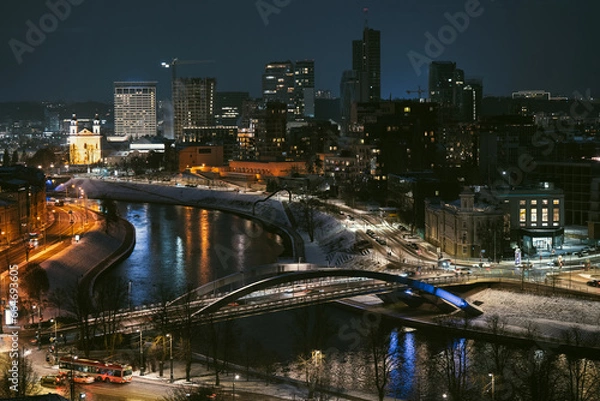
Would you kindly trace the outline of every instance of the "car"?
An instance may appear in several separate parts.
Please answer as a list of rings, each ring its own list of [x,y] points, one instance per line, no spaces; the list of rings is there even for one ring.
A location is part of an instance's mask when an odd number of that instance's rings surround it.
[[[52,375],[45,375],[40,378],[40,384],[45,385],[52,385],[57,386],[63,384],[64,384],[64,379],[62,376]]]
[[[90,384],[95,382],[95,378],[92,376],[83,375],[79,374],[76,374],[73,379],[73,382],[78,383]]]
[[[587,282],[587,285],[593,287],[600,287],[600,281],[593,279],[595,280],[591,280]]]
[[[64,206],[64,201],[59,199],[56,199],[54,202],[55,206]]]
[[[467,267],[458,267],[453,271],[457,274],[460,275],[468,275],[472,274],[472,272],[471,268]]]
[[[405,271],[400,273],[399,272],[399,276],[404,277],[413,277],[417,274],[413,271]]]

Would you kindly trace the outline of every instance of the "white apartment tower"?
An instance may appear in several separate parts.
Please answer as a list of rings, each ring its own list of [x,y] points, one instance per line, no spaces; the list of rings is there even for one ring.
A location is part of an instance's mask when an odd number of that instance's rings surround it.
[[[145,136],[155,136],[157,133],[157,119],[156,112],[157,108],[156,91],[156,81],[148,82],[114,82],[114,89],[115,135],[133,139]]]

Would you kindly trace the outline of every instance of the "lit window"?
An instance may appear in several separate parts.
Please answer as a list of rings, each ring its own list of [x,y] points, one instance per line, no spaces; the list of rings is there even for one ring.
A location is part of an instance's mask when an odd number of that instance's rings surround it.
[[[522,208],[521,210],[520,208],[520,222],[526,222],[526,209]]]
[[[553,211],[553,221],[555,222],[559,222],[560,220],[560,213],[558,208],[554,208]]]
[[[523,206],[526,205],[526,201],[524,200],[520,200],[519,203],[519,205]]]
[[[554,205],[558,205],[560,204],[560,200],[558,199],[554,199],[553,202]]]
[[[543,201],[542,199],[542,203],[543,205],[547,205],[548,204],[548,200],[546,199],[544,199]]]
[[[537,209],[531,209],[530,214],[530,218],[531,222],[537,222]]]
[[[531,205],[537,205],[537,200],[531,200]]]
[[[409,113],[411,112],[411,108],[409,107],[404,107],[404,111],[405,113]]]
[[[542,220],[543,222],[547,222],[548,220],[548,209],[546,208],[542,208]]]

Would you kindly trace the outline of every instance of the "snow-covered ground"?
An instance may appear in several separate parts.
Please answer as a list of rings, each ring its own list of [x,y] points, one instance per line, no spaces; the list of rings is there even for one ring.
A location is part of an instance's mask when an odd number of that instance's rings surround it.
[[[557,296],[546,296],[534,294],[527,294],[488,288],[467,298],[468,302],[481,301],[480,309],[485,313],[471,322],[475,326],[484,329],[489,327],[489,319],[493,316],[498,316],[506,331],[520,335],[533,335],[557,339],[566,340],[574,328],[582,334],[582,340],[597,345],[600,337],[600,301],[576,298],[568,298]]]

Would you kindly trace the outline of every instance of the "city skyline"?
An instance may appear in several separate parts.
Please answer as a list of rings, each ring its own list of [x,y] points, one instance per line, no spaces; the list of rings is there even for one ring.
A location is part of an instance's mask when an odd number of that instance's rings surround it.
[[[543,2],[439,1],[394,3],[373,1],[333,1],[329,3],[261,0],[254,2],[178,2],[166,5],[156,2],[131,1],[124,4],[113,1],[49,0],[5,5],[0,33],[3,42],[1,62],[0,101],[39,100],[83,101],[88,100],[111,101],[114,81],[158,81],[157,94],[159,99],[171,98],[170,73],[159,66],[162,61],[168,62],[177,57],[181,60],[215,60],[209,64],[179,66],[177,76],[216,77],[218,91],[248,91],[254,97],[260,97],[262,73],[267,62],[282,60],[315,59],[315,89],[329,89],[338,97],[342,73],[352,67],[352,42],[361,37],[368,15],[368,26],[381,32],[381,98],[412,98],[405,91],[426,88],[429,61],[454,61],[471,76],[484,80],[484,95],[507,95],[516,90],[541,89],[571,97],[576,93],[597,93],[598,85],[595,75],[600,56],[590,51],[594,16],[600,7],[588,1],[575,8],[558,1]]]

